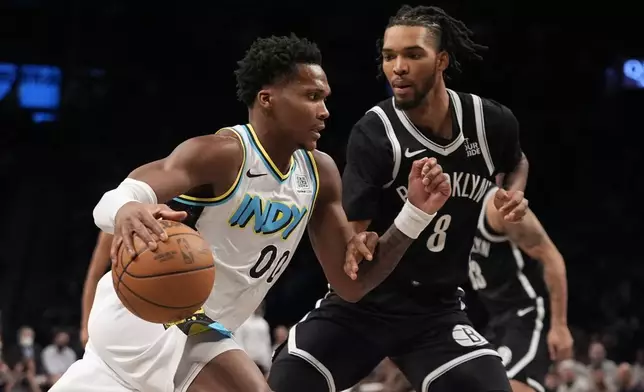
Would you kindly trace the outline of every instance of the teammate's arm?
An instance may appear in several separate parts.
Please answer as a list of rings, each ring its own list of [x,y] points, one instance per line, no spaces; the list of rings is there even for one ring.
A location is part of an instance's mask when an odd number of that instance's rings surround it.
[[[156,240],[167,238],[163,229],[156,219],[160,217],[177,220],[184,219],[187,213],[172,211],[167,206],[156,203],[163,203],[197,186],[214,183],[216,189],[227,190],[234,182],[243,160],[243,148],[237,135],[232,130],[224,130],[216,134],[192,138],[179,145],[168,157],[142,166],[136,169],[115,189],[105,194],[94,210],[95,224],[105,232],[115,233],[111,253],[113,259],[122,241],[130,253],[135,254],[131,236],[135,234],[145,241],[152,250],[156,249]]]
[[[89,266],[84,284],[82,298],[82,309],[81,330],[80,337],[83,348],[87,342],[88,336],[88,322],[89,316],[93,303],[98,282],[106,272],[110,262],[110,249],[113,237],[111,234],[100,232],[92,256]]]
[[[499,176],[500,182],[499,186],[509,191],[519,191],[524,192],[527,184],[529,169],[529,163],[521,148],[519,136],[520,126],[518,121],[511,110],[503,105],[498,104],[492,109],[496,115],[491,116],[489,126],[493,127],[495,133],[490,137],[498,139],[491,141],[498,147],[493,150],[493,157],[495,161],[496,171],[502,175]]]
[[[487,218],[492,228],[499,233],[504,233],[530,257],[541,262],[544,267],[544,279],[549,290],[551,313],[551,333],[562,335],[555,338],[563,340],[559,347],[550,347],[551,355],[555,359],[567,358],[571,355],[572,341],[567,323],[567,284],[565,263],[563,257],[547,234],[545,230],[534,213],[529,209],[523,220],[517,223],[509,223],[505,221],[494,205],[492,198],[487,206]]]
[[[319,171],[320,182],[319,193],[309,227],[309,236],[314,250],[330,285],[344,299],[350,302],[356,302],[378,285],[392,272],[409,246],[448,198],[451,191],[449,184],[440,167],[434,160],[423,160],[414,162],[410,179],[410,202],[406,204],[396,221],[378,240],[376,252],[372,256],[372,260],[365,262],[357,270],[357,260],[351,260],[351,246],[359,246],[363,240],[370,249],[376,247],[376,236],[363,233],[356,235],[348,221],[342,205],[342,181],[338,170],[333,160],[328,155],[315,151],[315,157]],[[347,266],[356,266],[355,270],[347,270]],[[420,196],[418,189],[428,192]],[[412,203],[417,204],[420,208],[414,207]],[[407,224],[414,226],[412,230]]]

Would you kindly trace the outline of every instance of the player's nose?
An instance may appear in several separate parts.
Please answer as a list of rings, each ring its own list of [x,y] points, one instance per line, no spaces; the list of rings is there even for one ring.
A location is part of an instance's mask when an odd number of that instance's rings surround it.
[[[407,62],[402,58],[399,55],[395,61],[393,69],[394,74],[399,75],[397,76],[403,75],[408,73],[409,69]]]
[[[329,118],[330,114],[324,102],[321,102],[320,108],[317,117],[318,119],[323,121]]]

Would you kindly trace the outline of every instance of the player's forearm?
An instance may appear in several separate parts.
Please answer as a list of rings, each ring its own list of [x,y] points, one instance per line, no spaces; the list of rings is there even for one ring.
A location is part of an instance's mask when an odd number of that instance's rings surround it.
[[[400,213],[387,231],[380,237],[374,257],[372,261],[363,262],[358,272],[358,280],[362,285],[362,292],[367,293],[384,281],[389,274],[394,270],[409,247],[412,243],[429,224],[435,215],[425,213],[407,201],[403,207]]]
[[[357,281],[360,285],[360,291],[363,296],[376,287],[386,279],[397,266],[402,257],[414,240],[400,231],[395,225],[392,225],[380,238],[372,261],[365,261],[360,264]]]
[[[517,164],[512,172],[505,175],[503,185],[506,190],[511,191],[525,191],[525,187],[526,188],[529,170],[529,163],[525,155],[522,152],[522,156],[518,164]]]
[[[82,302],[82,309],[81,328],[87,329],[89,316],[93,303],[96,292],[96,288],[100,277],[96,278],[92,276],[86,279],[83,291]]]
[[[544,279],[549,290],[551,311],[551,325],[567,325],[567,290],[566,267],[562,256],[555,248],[547,252],[542,256],[544,260]]]

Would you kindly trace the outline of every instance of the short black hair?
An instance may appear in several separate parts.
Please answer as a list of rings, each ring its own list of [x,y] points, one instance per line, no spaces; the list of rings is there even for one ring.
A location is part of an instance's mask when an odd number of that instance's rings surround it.
[[[257,94],[263,87],[293,76],[296,72],[297,64],[314,64],[321,65],[321,53],[316,44],[306,39],[297,37],[294,33],[289,36],[273,36],[265,38],[259,38],[253,42],[242,60],[237,63],[239,67],[235,72],[237,83],[237,98],[249,107],[253,105]]]
[[[461,71],[459,59],[469,59],[481,60],[483,57],[476,52],[487,49],[487,47],[473,42],[471,38],[473,33],[463,22],[454,18],[449,15],[441,8],[432,6],[420,6],[412,7],[408,5],[403,5],[394,16],[390,18],[387,28],[394,26],[421,26],[426,28],[437,38],[439,51],[445,51],[449,54],[450,62],[447,71],[453,70],[459,72]],[[382,50],[383,42],[381,38],[378,43],[378,52]],[[377,60],[381,64],[381,56]]]

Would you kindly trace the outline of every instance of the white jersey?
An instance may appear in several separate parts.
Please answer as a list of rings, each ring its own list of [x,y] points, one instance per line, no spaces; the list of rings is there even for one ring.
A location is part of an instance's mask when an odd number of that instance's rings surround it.
[[[304,150],[298,150],[293,154],[289,170],[282,174],[268,156],[250,125],[239,125],[231,128],[241,140],[244,148],[244,161],[234,184],[227,192],[217,198],[205,199],[182,195],[174,200],[184,203],[204,207],[196,223],[196,229],[211,246],[215,261],[216,275],[214,288],[204,306],[205,314],[231,331],[236,329],[254,312],[272,285],[280,276],[290,261],[306,228],[317,195],[319,182],[316,164],[311,153]]]
[[[211,245],[216,265],[216,276],[213,290],[201,312],[187,320],[165,326],[144,321],[127,310],[120,301],[113,287],[111,273],[107,273],[99,282],[88,324],[90,338],[83,359],[75,363],[53,387],[53,392],[85,392],[89,390],[107,392],[139,391],[154,392],[185,392],[205,364],[223,352],[240,348],[233,338],[225,338],[252,314],[270,288],[287,266],[306,228],[317,195],[319,183],[315,162],[311,153],[301,150],[294,152],[288,172],[282,174],[268,157],[250,125],[232,127],[244,146],[244,160],[235,182],[229,191],[219,197],[206,199],[181,194],[175,201],[194,206],[200,212],[195,225],[199,232]],[[229,331],[222,331],[221,324]]]

